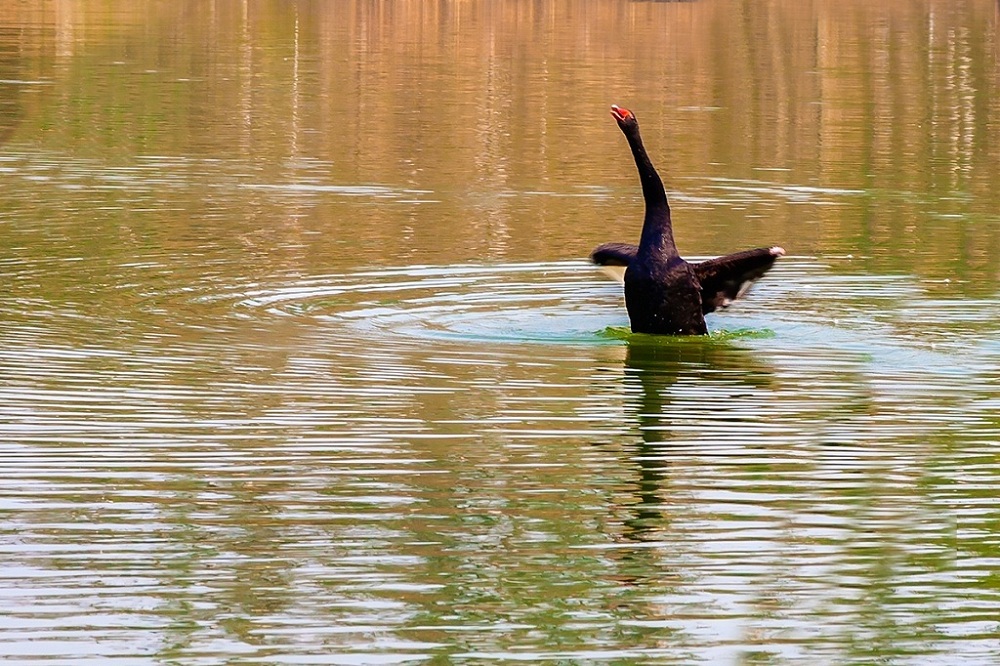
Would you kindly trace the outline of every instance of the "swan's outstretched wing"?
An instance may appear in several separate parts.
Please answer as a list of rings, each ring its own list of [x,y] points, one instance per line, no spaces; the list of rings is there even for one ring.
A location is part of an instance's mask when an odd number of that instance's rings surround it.
[[[752,284],[769,270],[777,258],[786,254],[780,246],[748,250],[720,257],[693,265],[694,272],[702,287],[702,309],[706,314],[728,306],[735,300],[744,296]],[[607,243],[594,248],[590,258],[615,280],[623,281],[624,269],[637,256],[638,246],[622,243]]]
[[[636,256],[638,250],[637,246],[624,243],[606,243],[595,248],[591,254],[591,259],[595,264],[599,265],[604,273],[616,281],[623,282],[625,269]]]
[[[728,307],[733,301],[743,296],[754,282],[770,269],[777,258],[785,253],[781,247],[772,247],[747,250],[692,265],[702,288],[702,308],[706,314],[718,308]]]
[[[596,264],[604,266],[627,266],[636,256],[638,250],[637,246],[624,243],[605,243],[594,249],[590,256],[591,260]]]

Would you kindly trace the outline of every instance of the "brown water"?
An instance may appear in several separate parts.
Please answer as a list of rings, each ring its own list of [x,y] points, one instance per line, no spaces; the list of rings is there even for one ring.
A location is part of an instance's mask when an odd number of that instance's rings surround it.
[[[0,4],[0,178],[0,658],[19,664],[318,664],[519,662],[721,664],[982,664],[1000,662],[1000,193],[1000,5],[986,0],[848,2],[555,2],[148,2],[55,0]],[[612,102],[633,108],[672,198],[680,249],[693,258],[778,242],[790,252],[743,302],[710,318],[708,339],[671,340],[629,335],[619,287],[585,263],[594,244],[637,238],[642,205],[628,148],[607,112]]]

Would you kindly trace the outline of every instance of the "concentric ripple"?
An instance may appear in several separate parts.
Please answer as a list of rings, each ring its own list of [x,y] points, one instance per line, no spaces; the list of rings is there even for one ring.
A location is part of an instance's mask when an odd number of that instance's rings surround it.
[[[253,319],[263,316],[303,318],[328,326],[328,333],[463,342],[592,345],[623,344],[630,336],[620,285],[605,278],[590,264],[579,260],[554,262],[402,266],[306,277],[296,276],[254,287],[201,295],[204,301],[230,301],[237,316]],[[785,258],[733,308],[708,316],[709,333],[718,338],[753,340],[756,347],[778,353],[833,355],[891,369],[919,367],[924,371],[952,374],[982,369],[992,361],[969,350],[987,349],[995,331],[989,314],[997,308],[995,301],[980,301],[975,309],[963,302],[963,317],[940,321],[926,316],[915,329],[909,314],[944,310],[911,275],[877,276],[849,273],[850,257],[831,265],[807,258]],[[959,319],[966,324],[957,338],[955,326]]]
[[[305,316],[349,326],[353,329],[420,338],[499,342],[595,344],[615,343],[614,337],[605,334],[606,328],[627,325],[623,310],[598,306],[621,302],[620,287],[603,279],[585,262],[560,262],[487,265],[419,266],[366,271],[307,279],[279,287],[250,291],[235,306],[246,314],[262,310],[276,316]]]

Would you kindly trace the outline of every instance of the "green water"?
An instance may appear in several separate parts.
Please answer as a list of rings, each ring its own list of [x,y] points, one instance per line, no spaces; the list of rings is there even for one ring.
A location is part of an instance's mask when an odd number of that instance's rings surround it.
[[[318,664],[514,662],[576,664],[986,664],[1000,661],[1000,503],[1000,193],[1000,11],[994,2],[611,2],[134,2],[52,0],[0,6],[0,555],[0,659],[19,664]],[[778,243],[789,252],[742,302],[709,317],[709,337],[678,340],[630,334],[620,289],[585,261],[595,244],[637,239],[643,207],[632,160],[607,110],[613,102],[633,108],[671,199],[679,248],[691,259]]]

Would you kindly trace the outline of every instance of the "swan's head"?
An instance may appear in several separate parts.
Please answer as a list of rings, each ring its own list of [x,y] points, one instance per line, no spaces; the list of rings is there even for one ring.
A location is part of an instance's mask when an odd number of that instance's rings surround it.
[[[616,105],[611,105],[611,114],[617,122],[620,128],[624,131],[637,128],[638,124],[635,116],[630,110]]]

